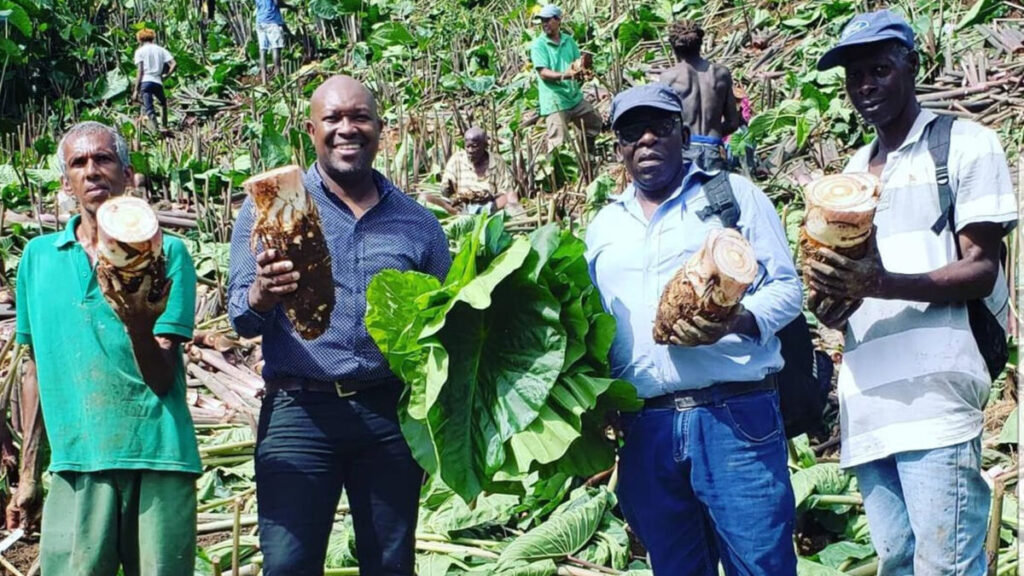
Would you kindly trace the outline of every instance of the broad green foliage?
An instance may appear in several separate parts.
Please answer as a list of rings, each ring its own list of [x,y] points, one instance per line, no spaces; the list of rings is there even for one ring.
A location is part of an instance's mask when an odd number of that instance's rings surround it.
[[[583,243],[569,232],[550,226],[513,240],[503,229],[503,216],[479,217],[468,235],[464,230],[452,267],[444,283],[420,273],[385,271],[373,279],[367,293],[367,329],[389,361],[392,371],[410,386],[402,407],[403,430],[419,463],[467,500],[495,485],[495,476],[501,471],[505,483],[539,468],[548,473],[592,474],[612,464],[614,444],[602,436],[604,411],[636,408],[639,404],[631,385],[608,378],[607,355],[614,332],[614,319],[604,313],[583,259]]]
[[[815,494],[831,495],[844,494],[849,484],[850,478],[839,468],[838,464],[830,463],[821,463],[805,469],[799,470],[792,475],[792,481],[796,505],[798,508],[804,506],[810,497]]]
[[[546,561],[560,560],[581,550],[597,535],[595,545],[607,547],[610,540],[615,546],[618,556],[616,564],[620,567],[626,562],[621,549],[621,541],[603,532],[598,536],[599,528],[612,525],[605,523],[606,514],[616,503],[614,495],[605,488],[588,490],[582,489],[574,493],[574,498],[556,512],[544,523],[516,539],[502,551],[495,569],[495,575],[510,576],[516,574],[554,574],[554,571],[544,572],[522,572],[527,566],[536,569]]]

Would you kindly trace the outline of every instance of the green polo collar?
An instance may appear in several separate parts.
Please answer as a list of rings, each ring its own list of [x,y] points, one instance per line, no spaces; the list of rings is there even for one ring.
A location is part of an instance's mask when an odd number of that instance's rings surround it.
[[[76,214],[70,218],[62,232],[55,238],[54,245],[60,249],[65,248],[77,242],[75,231],[77,225],[80,219],[80,215]]]

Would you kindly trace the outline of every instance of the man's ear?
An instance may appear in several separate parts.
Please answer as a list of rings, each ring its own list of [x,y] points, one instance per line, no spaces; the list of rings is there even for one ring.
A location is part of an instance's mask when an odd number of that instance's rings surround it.
[[[622,152],[622,147],[620,143],[616,140],[615,147],[615,152],[617,161],[622,163],[626,162]]]
[[[312,120],[307,119],[304,124],[305,131],[312,139],[314,135],[315,129],[314,122],[313,124]]]
[[[916,50],[911,50],[908,54],[907,59],[909,68],[912,75],[915,79],[919,70],[920,64],[920,56]]]
[[[690,146],[691,135],[689,127],[684,124],[680,124],[680,130],[682,141],[682,147],[687,150]]]

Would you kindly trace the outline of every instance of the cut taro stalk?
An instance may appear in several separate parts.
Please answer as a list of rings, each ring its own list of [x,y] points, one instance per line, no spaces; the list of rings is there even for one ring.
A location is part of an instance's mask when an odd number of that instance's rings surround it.
[[[148,290],[147,299],[151,304],[161,300],[165,293],[167,285],[165,258],[162,252],[162,234],[156,214],[146,201],[134,197],[120,196],[111,198],[103,203],[97,211],[98,244],[97,275],[105,296],[116,313],[123,318],[125,294],[134,294],[145,286]]]
[[[668,345],[675,323],[681,319],[691,320],[696,317],[715,322],[726,320],[732,314],[756,275],[758,265],[752,246],[739,232],[733,229],[712,229],[708,234],[702,247],[681,267],[667,284],[660,299],[653,334],[655,342]]]
[[[298,289],[282,298],[283,309],[299,335],[306,340],[317,338],[328,329],[335,302],[335,297],[330,255],[327,248],[316,204],[306,191],[303,184],[303,172],[299,166],[289,165],[260,174],[245,181],[242,185],[253,201],[256,215],[251,242],[255,252],[258,240],[265,249],[275,249],[286,259],[291,261],[299,274]]]
[[[881,181],[871,173],[848,173],[826,176],[809,183],[805,188],[806,217],[801,230],[800,242],[805,257],[817,259],[816,255],[819,247],[825,246],[849,258],[860,259],[865,255],[873,228],[873,220],[881,189]]]
[[[810,260],[822,261],[818,251],[824,246],[848,258],[861,259],[867,252],[873,229],[873,221],[881,190],[881,180],[867,171],[826,176],[813,181],[806,186],[804,191],[806,210],[804,222],[800,230],[800,244],[803,261],[803,274],[806,285],[810,286],[809,265]],[[808,292],[810,300],[817,300],[815,291],[812,287]]]

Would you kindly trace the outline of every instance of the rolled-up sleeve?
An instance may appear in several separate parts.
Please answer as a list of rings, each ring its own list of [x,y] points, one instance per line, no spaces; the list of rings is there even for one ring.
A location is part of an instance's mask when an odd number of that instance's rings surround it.
[[[771,202],[760,189],[739,179],[730,179],[735,191],[744,191],[737,195],[742,215],[741,228],[751,243],[760,265],[763,269],[763,277],[754,291],[743,298],[742,304],[754,317],[760,333],[759,344],[766,345],[779,329],[791,322],[802,310],[802,285],[793,263],[789,247],[780,218]]]
[[[229,262],[228,314],[232,325],[240,336],[251,338],[261,334],[267,318],[249,307],[248,293],[256,274],[256,259],[250,247],[250,241],[254,218],[251,200],[247,198],[242,206],[232,231]]]
[[[16,283],[16,322],[15,335],[17,344],[32,346],[32,334],[30,318],[30,307],[34,304],[29,298],[29,285],[33,260],[33,246],[31,242],[25,247],[17,272]]]

